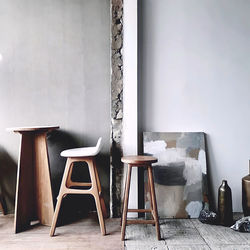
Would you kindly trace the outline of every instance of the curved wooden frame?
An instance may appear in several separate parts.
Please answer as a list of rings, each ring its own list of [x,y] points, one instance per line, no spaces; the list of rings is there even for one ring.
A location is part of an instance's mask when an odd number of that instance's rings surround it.
[[[55,211],[52,222],[50,233],[51,238],[54,235],[55,231],[62,200],[66,195],[71,194],[90,194],[94,196],[95,201],[97,209],[98,217],[102,235],[106,235],[106,230],[105,225],[104,218],[107,218],[107,212],[103,197],[102,198],[101,186],[98,174],[94,157],[68,157],[67,160],[61,185],[58,197],[57,198],[57,202]],[[74,162],[86,162],[88,165],[91,181],[90,183],[77,182],[73,182],[71,179],[72,171]],[[89,187],[89,189],[78,189],[70,188],[74,186],[81,187]]]

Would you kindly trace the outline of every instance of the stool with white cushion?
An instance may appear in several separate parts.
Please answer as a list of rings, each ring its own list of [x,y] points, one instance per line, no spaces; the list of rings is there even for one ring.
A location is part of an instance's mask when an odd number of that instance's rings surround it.
[[[95,156],[100,152],[102,145],[102,138],[99,138],[97,143],[95,147],[89,147],[70,149],[62,151],[61,154],[62,157],[67,157],[67,160],[61,185],[58,197],[57,198],[57,202],[55,212],[53,218],[50,232],[50,236],[54,236],[57,221],[60,208],[62,200],[67,194],[90,194],[94,196],[102,235],[105,235],[106,233],[104,218],[107,218],[107,213],[103,197],[102,198],[101,187],[100,182],[96,166],[95,160]],[[86,162],[88,165],[91,183],[75,182],[71,180],[72,171],[74,162]],[[71,187],[89,187],[89,189],[76,189]]]

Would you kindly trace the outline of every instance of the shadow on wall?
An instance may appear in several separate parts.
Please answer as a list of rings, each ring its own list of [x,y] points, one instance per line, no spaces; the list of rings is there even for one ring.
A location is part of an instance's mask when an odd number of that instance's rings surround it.
[[[209,206],[209,210],[211,211],[218,212],[216,211],[215,198],[213,192],[213,188],[212,177],[211,172],[212,174],[212,168],[209,158],[210,160],[211,153],[211,149],[209,152],[208,140],[210,140],[209,136],[206,132],[205,137],[205,144],[206,152],[207,170],[207,174],[208,188]]]
[[[54,205],[56,205],[56,200],[58,195],[63,174],[65,168],[66,158],[60,156],[61,151],[67,149],[79,147],[83,147],[83,144],[79,144],[78,138],[62,130],[57,130],[59,131],[54,131],[48,135],[48,149],[50,165],[51,179],[53,197]],[[63,200],[59,216],[58,223],[61,224],[66,224],[78,219],[86,216],[89,211],[94,211],[96,209],[93,197],[90,195],[67,195]],[[98,155],[97,160],[97,164],[98,172],[100,177],[104,195],[106,206],[109,204],[109,182],[108,180],[110,171],[106,172],[107,166],[109,170],[109,155]],[[87,164],[82,162],[76,162],[74,166],[72,174],[72,181],[90,182],[90,178],[87,166]]]
[[[16,163],[10,156],[4,148],[0,146],[0,192],[2,196],[3,200],[3,204],[4,208],[7,213],[14,213],[15,194],[16,182],[17,165]]]

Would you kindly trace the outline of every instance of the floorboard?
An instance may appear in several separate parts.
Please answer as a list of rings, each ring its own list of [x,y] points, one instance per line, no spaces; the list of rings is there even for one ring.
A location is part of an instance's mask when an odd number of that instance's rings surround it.
[[[234,231],[227,227],[203,224],[197,219],[166,219],[160,221],[160,226],[162,239],[161,241],[157,241],[154,227],[150,225],[131,225],[127,226],[126,233],[125,250],[147,250],[151,249],[158,250],[206,250],[210,249],[217,250],[223,249],[230,250],[250,250],[250,233],[242,233]]]
[[[13,226],[14,220],[13,215],[0,215],[0,250],[4,249],[13,250],[28,250],[61,249],[112,250],[116,250],[124,249],[124,243],[126,250],[206,250],[210,249],[217,250],[250,250],[250,233],[242,233],[236,232],[231,229],[226,227],[203,224],[196,219],[166,219],[160,221],[160,225],[162,240],[158,241],[156,238],[156,231],[154,226],[150,225],[127,225],[126,230],[125,242],[120,241],[120,219],[106,219],[106,226],[108,235],[104,236],[101,235],[99,225],[96,214],[92,213],[88,218],[82,219],[73,223],[56,228],[56,232],[55,237],[49,237],[49,227],[40,225],[35,225],[25,232],[14,234]]]
[[[56,233],[54,237],[50,237],[49,234],[50,227],[39,225],[35,225],[29,230],[16,234],[14,234],[14,219],[13,215],[5,215],[7,216],[0,215],[0,249],[3,250],[7,249],[10,250],[27,250],[68,249],[104,250],[109,249],[122,250],[124,243],[120,239],[120,219],[106,219],[106,227],[108,235],[104,236],[101,235],[100,229],[96,214],[92,214],[89,218],[82,219],[76,222],[56,228]]]

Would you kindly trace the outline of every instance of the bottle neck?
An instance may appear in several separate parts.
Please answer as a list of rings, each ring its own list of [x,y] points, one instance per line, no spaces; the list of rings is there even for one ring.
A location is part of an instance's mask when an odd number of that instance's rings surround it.
[[[223,180],[222,182],[222,186],[226,186],[227,184],[227,180]]]

